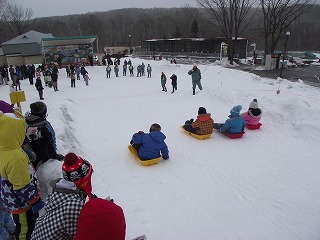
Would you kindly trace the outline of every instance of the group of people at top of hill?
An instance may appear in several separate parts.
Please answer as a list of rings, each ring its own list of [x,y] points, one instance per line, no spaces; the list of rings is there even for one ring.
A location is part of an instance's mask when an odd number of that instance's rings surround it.
[[[186,131],[199,135],[204,135],[211,134],[214,128],[222,133],[235,134],[239,134],[243,132],[246,125],[258,125],[260,122],[262,111],[259,107],[257,99],[253,99],[249,106],[249,109],[244,113],[240,114],[242,107],[241,105],[234,106],[230,111],[230,114],[225,122],[226,123],[214,123],[210,113],[208,113],[204,107],[200,107],[198,111],[198,115],[196,120],[192,119],[186,121],[184,126],[183,126]]]
[[[107,239],[124,240],[126,227],[123,209],[111,201],[99,198],[92,193],[91,178],[93,167],[89,162],[73,153],[69,153],[64,156],[58,153],[55,144],[55,135],[51,124],[46,120],[47,114],[47,107],[42,101],[30,104],[31,113],[24,117],[20,111],[0,99],[0,231],[0,240],[11,240],[16,239],[23,240],[74,239],[78,240],[101,239]],[[35,169],[41,164],[50,159],[56,159],[62,161],[62,173],[63,177],[49,182],[53,189],[45,201],[41,197],[39,185]],[[46,213],[39,218],[39,211],[45,206]]]

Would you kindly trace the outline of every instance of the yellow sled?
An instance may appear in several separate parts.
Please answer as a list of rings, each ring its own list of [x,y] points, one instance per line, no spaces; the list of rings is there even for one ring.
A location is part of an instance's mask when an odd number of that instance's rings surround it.
[[[148,160],[142,160],[140,159],[136,150],[132,145],[129,145],[128,148],[130,152],[134,157],[137,161],[139,161],[142,165],[147,166],[159,163],[161,160],[161,155],[160,157]]]
[[[189,132],[185,129],[184,128],[182,125],[181,127],[183,130],[185,132],[193,137],[198,139],[201,140],[207,139],[211,137],[211,134],[201,135],[199,135]]]

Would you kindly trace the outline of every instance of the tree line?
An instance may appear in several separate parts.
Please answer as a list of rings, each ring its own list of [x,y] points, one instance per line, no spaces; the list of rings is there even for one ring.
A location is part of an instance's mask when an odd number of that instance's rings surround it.
[[[315,50],[320,51],[320,5],[313,4],[308,0],[197,0],[199,7],[197,8],[186,6],[179,8],[159,8],[145,9],[131,8],[82,14],[37,18],[32,19],[33,13],[32,8],[24,9],[20,6],[8,4],[5,0],[0,0],[0,29],[1,43],[33,29],[43,33],[52,33],[54,37],[95,35],[99,38],[96,51],[103,52],[103,47],[126,43],[135,46],[141,45],[141,41],[150,39],[187,38],[202,38],[223,37],[230,40],[235,37],[247,38],[249,43],[256,43],[257,49],[269,53],[283,49],[286,31],[290,31],[291,35],[286,48],[291,51]],[[232,45],[228,56],[232,59]]]

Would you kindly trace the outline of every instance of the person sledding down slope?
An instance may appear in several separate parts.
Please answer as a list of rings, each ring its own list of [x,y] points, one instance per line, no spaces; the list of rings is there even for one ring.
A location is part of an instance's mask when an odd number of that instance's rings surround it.
[[[245,123],[244,119],[240,116],[240,112],[242,108],[242,106],[241,105],[237,105],[232,108],[230,112],[229,119],[226,120],[224,124],[220,123],[215,123],[213,127],[223,133],[233,134],[237,134],[242,133],[245,127]]]
[[[16,239],[25,240],[29,240],[37,218],[39,216],[38,212],[44,205],[44,201],[40,198],[38,182],[35,172],[29,161],[28,156],[22,151],[21,146],[25,138],[26,123],[21,113],[16,113],[13,109],[3,110],[1,101],[0,112],[0,185],[1,197],[5,207],[11,211],[16,228],[14,234]],[[6,111],[5,114],[2,110]]]
[[[206,109],[204,107],[200,107],[198,110],[198,115],[196,120],[192,119],[186,121],[184,126],[183,126],[186,131],[199,135],[203,135],[212,134],[212,133],[214,122],[212,118],[210,113],[207,113]]]
[[[149,133],[144,133],[143,131],[139,131],[139,132],[134,134],[130,143],[137,151],[139,156],[141,160],[148,160],[152,159],[157,158],[160,156],[160,151],[164,160],[169,158],[169,153],[168,148],[165,142],[163,141],[167,138],[166,137],[161,131],[161,127],[159,124],[155,123],[153,124],[152,124],[150,128]]]
[[[242,114],[241,115],[244,120],[245,121],[247,125],[256,125],[260,124],[261,117],[262,113],[262,111],[259,107],[257,99],[253,99],[253,101],[249,104],[249,108],[248,111]]]

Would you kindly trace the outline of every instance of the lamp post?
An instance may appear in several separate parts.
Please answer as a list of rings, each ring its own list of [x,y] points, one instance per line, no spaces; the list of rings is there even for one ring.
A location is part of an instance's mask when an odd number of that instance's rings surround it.
[[[220,53],[220,62],[222,60],[223,46],[226,45],[224,42],[221,42]]]
[[[253,43],[249,45],[253,47],[253,65],[255,65],[256,57],[256,43]]]
[[[287,31],[286,34],[286,39],[285,43],[283,56],[282,59],[282,63],[281,67],[280,76],[279,75],[280,79],[282,77],[282,73],[284,64],[284,60],[286,52],[287,45],[288,39],[290,35],[290,31]]]

